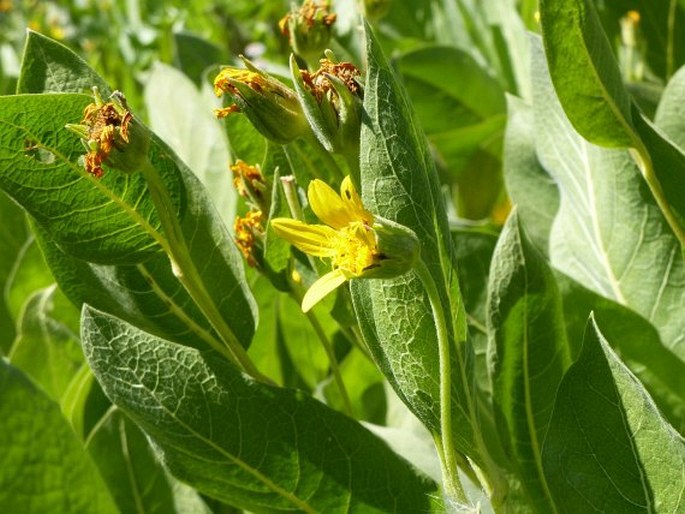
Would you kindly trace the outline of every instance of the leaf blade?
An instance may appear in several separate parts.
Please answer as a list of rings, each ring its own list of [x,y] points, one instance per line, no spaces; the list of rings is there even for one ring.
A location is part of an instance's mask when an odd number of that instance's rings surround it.
[[[640,383],[616,356],[591,317],[586,329],[581,356],[571,367],[562,381],[543,452],[544,466],[553,496],[561,512],[585,512],[589,509],[618,512],[643,512],[647,511],[676,512],[683,507],[683,483],[673,478],[685,474],[685,442],[665,421]]]
[[[222,359],[152,337],[110,316],[85,307],[83,313],[83,341],[88,360],[108,395],[154,439],[169,469],[179,478],[211,496],[261,513],[295,508],[307,512],[321,511],[335,512],[358,508],[363,512],[381,512],[396,505],[412,506],[420,510],[427,507],[429,487],[402,461],[356,423],[300,393],[256,384]]]

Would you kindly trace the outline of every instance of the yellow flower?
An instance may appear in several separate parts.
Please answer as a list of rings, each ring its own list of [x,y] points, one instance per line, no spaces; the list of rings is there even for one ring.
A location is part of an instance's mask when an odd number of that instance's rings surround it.
[[[319,278],[305,294],[302,303],[302,310],[306,312],[327,295],[348,280],[355,278],[391,278],[404,273],[412,267],[419,253],[419,244],[411,230],[375,216],[365,209],[349,177],[342,181],[340,196],[329,186],[320,180],[314,180],[309,184],[308,195],[310,206],[316,215],[326,225],[310,224],[287,218],[275,218],[270,223],[278,235],[305,253],[316,257],[330,258],[333,270]]]

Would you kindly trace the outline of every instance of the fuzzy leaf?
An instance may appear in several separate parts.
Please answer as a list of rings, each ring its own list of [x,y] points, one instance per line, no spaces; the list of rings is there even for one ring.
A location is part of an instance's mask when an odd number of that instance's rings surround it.
[[[628,150],[602,148],[589,143],[576,132],[565,117],[545,69],[544,57],[538,43],[533,50],[535,138],[538,155],[543,166],[558,185],[561,203],[550,236],[550,258],[554,266],[590,289],[639,313],[658,329],[664,345],[685,361],[685,318],[680,307],[685,304],[685,268],[680,245],[666,223]]]
[[[488,329],[490,340],[491,375],[493,383],[493,400],[498,429],[504,445],[513,460],[514,467],[531,502],[542,512],[552,512],[553,508],[542,467],[542,446],[549,424],[557,388],[570,361],[560,295],[552,272],[528,240],[515,210],[510,216],[501,234],[493,257],[489,280]]]
[[[550,490],[560,513],[586,513],[590,511],[631,513],[656,512],[680,512],[684,507],[685,442],[662,417],[642,385],[617,357],[591,317],[586,328],[581,355],[568,371],[561,384],[543,449],[543,463]]]
[[[255,512],[276,512],[295,509],[304,512],[388,512],[400,506],[408,512],[419,512],[427,509],[430,484],[417,477],[410,467],[360,425],[298,391],[266,386],[252,381],[223,359],[153,337],[117,319],[85,306],[82,318],[82,338],[87,358],[108,396],[152,438],[169,470],[180,479],[208,495]]]
[[[421,243],[421,255],[437,286],[453,343],[451,356],[452,392],[456,446],[465,453],[473,454],[472,431],[466,407],[467,366],[471,366],[472,352],[466,341],[466,321],[457,278],[446,215],[439,188],[438,179],[425,139],[414,118],[405,91],[392,71],[371,30],[367,27],[367,74],[365,82],[364,107],[368,117],[362,124],[361,139],[361,181],[364,204],[370,212],[399,223],[413,230]],[[439,359],[436,331],[430,304],[421,282],[415,274],[410,272],[394,280],[352,280],[351,287],[355,309],[365,339],[381,370],[410,409],[434,433],[439,433],[440,407]]]

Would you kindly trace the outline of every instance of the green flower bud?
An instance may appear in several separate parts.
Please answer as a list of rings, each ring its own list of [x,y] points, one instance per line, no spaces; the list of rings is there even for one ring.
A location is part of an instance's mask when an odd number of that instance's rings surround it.
[[[407,227],[381,217],[375,216],[373,227],[375,233],[378,253],[377,266],[364,272],[361,278],[394,278],[402,275],[414,268],[420,257],[421,244],[414,232]]]
[[[306,0],[299,9],[293,3],[290,13],[280,20],[279,25],[282,33],[289,37],[290,45],[296,54],[306,60],[316,59],[327,47],[331,37],[331,28],[336,19],[336,14],[330,12],[330,5],[328,1]]]
[[[307,133],[309,129],[307,122],[295,92],[277,80],[258,69],[243,57],[247,70],[228,66],[222,69],[214,82],[215,91],[218,97],[228,92],[236,103],[224,109],[218,109],[216,113],[217,117],[223,118],[234,112],[241,112],[245,114],[254,126],[264,137],[280,144],[286,144]]]

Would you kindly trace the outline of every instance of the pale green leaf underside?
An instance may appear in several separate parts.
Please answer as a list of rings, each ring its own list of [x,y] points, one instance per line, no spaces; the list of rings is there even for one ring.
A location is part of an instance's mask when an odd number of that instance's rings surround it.
[[[560,106],[547,73],[540,45],[536,43],[533,50],[535,131],[538,155],[543,165],[559,187],[561,203],[550,234],[550,257],[554,266],[595,292],[633,309],[656,326],[665,345],[680,357],[685,359],[685,318],[682,314],[682,307],[685,303],[685,269],[680,246],[664,220],[634,162],[627,150],[601,148],[589,143],[574,131]]]
[[[470,349],[464,347],[466,324],[450,247],[451,239],[434,166],[423,135],[415,121],[407,96],[389,65],[369,27],[367,27],[367,52],[368,68],[365,83],[364,108],[368,116],[361,129],[361,183],[364,202],[369,211],[411,228],[420,239],[422,257],[437,284],[452,336],[458,342],[461,355],[452,354],[452,396],[456,420],[455,439],[460,450],[472,454],[471,433],[466,406],[464,381],[468,380],[459,370],[465,368]],[[352,280],[351,287],[355,308],[364,336],[382,371],[411,410],[434,432],[439,432],[439,367],[438,348],[433,316],[421,282],[412,272],[393,280]]]

